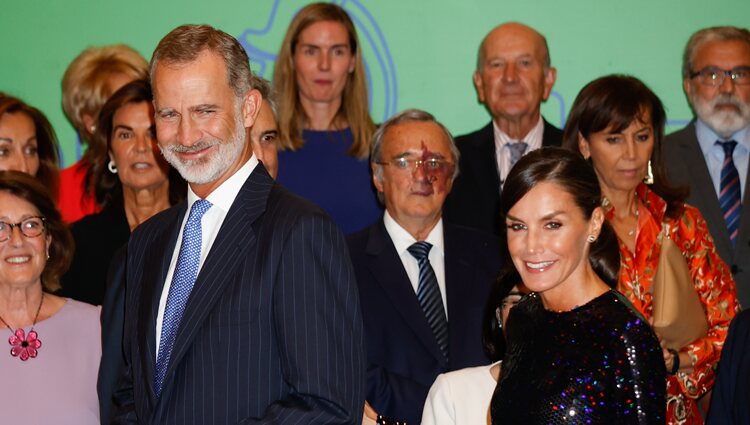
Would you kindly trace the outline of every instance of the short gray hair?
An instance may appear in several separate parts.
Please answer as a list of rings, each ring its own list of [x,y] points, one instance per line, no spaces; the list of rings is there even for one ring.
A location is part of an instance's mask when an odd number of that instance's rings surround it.
[[[425,111],[417,109],[408,109],[394,115],[381,125],[374,134],[371,146],[370,159],[371,163],[375,165],[375,176],[382,181],[382,165],[376,163],[381,162],[381,152],[385,134],[391,128],[399,124],[406,122],[428,122],[436,124],[443,132],[448,140],[451,153],[455,165],[453,179],[455,179],[459,172],[459,167],[458,163],[460,156],[459,151],[451,134],[443,124],[436,120],[433,115]]]
[[[250,84],[253,89],[257,89],[261,94],[264,100],[268,102],[270,106],[275,119],[277,119],[278,113],[278,106],[277,101],[276,94],[271,85],[269,81],[264,78],[254,74],[250,78]]]
[[[241,44],[232,36],[222,31],[208,25],[181,25],[170,32],[159,42],[153,54],[150,65],[151,82],[153,86],[154,70],[161,61],[169,65],[189,63],[195,60],[202,52],[207,51],[220,56],[225,63],[229,85],[238,99],[242,99],[252,87],[250,81],[252,75],[247,54]]]
[[[686,45],[683,56],[682,71],[683,80],[689,78],[691,73],[694,72],[693,67],[693,61],[697,50],[705,43],[715,41],[740,41],[750,46],[750,33],[747,29],[731,26],[719,26],[715,27],[705,28],[696,32],[691,36]]]

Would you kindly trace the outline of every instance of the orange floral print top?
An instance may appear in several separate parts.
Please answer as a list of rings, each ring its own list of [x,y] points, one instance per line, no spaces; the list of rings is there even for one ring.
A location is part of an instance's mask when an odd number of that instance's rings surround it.
[[[635,191],[639,201],[638,226],[634,253],[620,240],[621,265],[618,288],[649,321],[653,317],[652,292],[652,282],[656,273],[661,247],[657,240],[663,223],[668,224],[669,236],[681,250],[691,272],[696,289],[706,311],[709,324],[709,332],[705,337],[688,345],[680,350],[689,354],[693,365],[693,373],[680,372],[668,378],[667,389],[668,395],[678,396],[689,419],[691,410],[697,415],[697,407],[694,400],[705,394],[713,387],[716,369],[730,322],[739,309],[734,281],[727,267],[718,255],[704,219],[697,209],[686,204],[679,219],[665,217],[668,204],[644,184],[640,184]],[[610,221],[614,216],[614,208],[605,197],[603,202],[606,218]],[[702,419],[695,421],[680,422],[667,421],[671,423],[702,423]],[[674,410],[668,406],[668,419]]]

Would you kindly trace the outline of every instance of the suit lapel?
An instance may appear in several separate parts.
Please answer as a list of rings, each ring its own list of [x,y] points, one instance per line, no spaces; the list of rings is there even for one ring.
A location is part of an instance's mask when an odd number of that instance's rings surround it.
[[[163,399],[166,392],[171,386],[171,377],[179,363],[191,346],[203,323],[218,301],[223,295],[226,286],[235,281],[236,270],[245,264],[241,259],[251,257],[244,254],[245,250],[255,249],[256,238],[252,225],[265,210],[267,200],[273,181],[262,166],[258,165],[240,190],[225,218],[215,240],[197,277],[186,306],[175,339],[174,347],[164,380]]]
[[[163,231],[153,237],[144,255],[143,272],[141,276],[141,289],[138,318],[139,322],[138,327],[139,352],[140,360],[145,372],[142,377],[146,382],[141,383],[147,390],[152,409],[156,402],[153,383],[156,353],[156,319],[160,297],[162,292],[172,255],[164,255],[173,252],[186,206],[185,201],[173,207],[162,219],[164,223]]]
[[[445,279],[447,307],[449,322],[450,360],[455,358],[454,351],[463,351],[466,347],[459,347],[457,342],[454,341],[459,335],[465,332],[462,328],[463,323],[454,319],[467,317],[471,314],[465,310],[472,305],[464,300],[465,291],[461,288],[462,282],[471,282],[474,275],[473,269],[469,259],[464,255],[464,251],[461,249],[464,245],[460,243],[454,230],[448,223],[444,223],[444,237],[445,253],[444,257],[445,265]]]
[[[375,279],[387,295],[393,305],[403,318],[407,326],[413,330],[417,337],[438,362],[445,365],[446,361],[423,313],[407,274],[381,219],[378,224],[370,230],[366,251],[369,257],[369,268]]]
[[[479,144],[481,151],[479,158],[481,161],[481,166],[477,169],[481,171],[478,182],[485,182],[491,188],[494,193],[499,193],[498,189],[500,186],[499,172],[495,147],[494,130],[492,122],[482,129],[480,135],[481,141]]]

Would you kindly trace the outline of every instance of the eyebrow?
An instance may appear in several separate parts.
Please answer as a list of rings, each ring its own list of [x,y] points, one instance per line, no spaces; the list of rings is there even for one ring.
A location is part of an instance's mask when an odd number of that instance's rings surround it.
[[[4,137],[0,137],[0,142],[9,143],[14,143],[14,139],[12,138]],[[22,140],[18,143],[27,143],[33,141],[37,141],[37,136],[32,136],[24,141]]]
[[[267,130],[261,133],[261,138],[262,136],[271,135],[276,135],[278,134],[278,130],[274,129],[272,130]]]
[[[350,48],[349,44],[345,43],[335,44],[329,46],[313,44],[311,43],[303,43],[299,45],[302,47],[309,47],[318,49],[325,48]]]
[[[560,215],[567,215],[567,213],[563,211],[554,211],[540,218],[540,220],[548,220]],[[512,220],[521,222],[525,221],[521,219],[514,216],[510,214],[506,214],[506,218]]]
[[[188,110],[192,112],[195,111],[206,109],[220,109],[220,106],[217,104],[200,104],[198,105],[189,107]]]
[[[121,125],[117,125],[113,128],[113,132],[119,129],[123,129],[129,131],[133,131],[133,128],[129,126],[120,124]]]

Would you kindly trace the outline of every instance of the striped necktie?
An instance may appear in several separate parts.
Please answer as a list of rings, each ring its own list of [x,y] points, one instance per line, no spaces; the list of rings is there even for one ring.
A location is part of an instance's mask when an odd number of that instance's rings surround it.
[[[733,152],[738,142],[732,140],[726,142],[716,141],[723,148],[725,156],[721,171],[719,202],[723,213],[732,246],[735,246],[738,233],[741,210],[741,192],[739,175],[733,160]]]
[[[447,361],[448,357],[448,324],[437,279],[429,260],[428,255],[432,245],[427,242],[421,241],[415,243],[408,248],[409,253],[417,259],[419,267],[419,280],[417,292],[417,297],[424,314],[436,340]]]
[[[510,150],[510,161],[509,166],[510,164],[509,172],[513,167],[524,154],[529,146],[524,142],[520,141],[515,143],[513,142],[506,144]]]
[[[154,386],[156,397],[160,396],[164,380],[171,356],[180,321],[197,276],[201,253],[202,231],[201,220],[203,215],[211,208],[212,204],[206,200],[197,200],[192,206],[184,228],[182,240],[174,272],[167,299],[162,322],[162,328],[158,353],[155,367]]]

